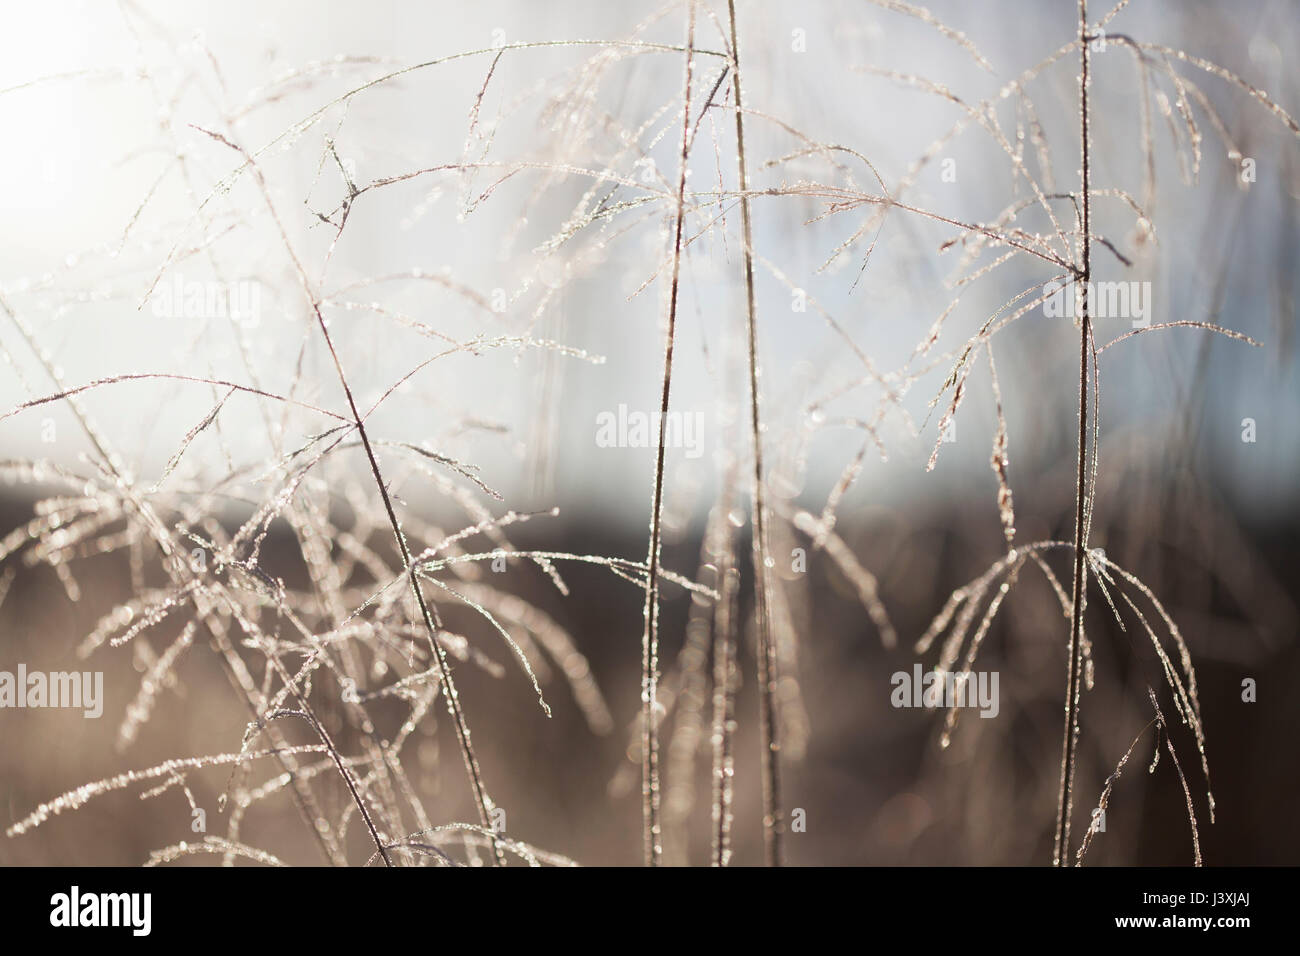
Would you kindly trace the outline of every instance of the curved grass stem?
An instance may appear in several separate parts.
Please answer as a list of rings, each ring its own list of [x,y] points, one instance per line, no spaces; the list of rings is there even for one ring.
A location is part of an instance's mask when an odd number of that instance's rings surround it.
[[[778,670],[768,605],[770,582],[766,527],[761,425],[752,230],[744,134],[744,115],[738,49],[738,34],[734,0],[728,0],[738,163],[746,304],[746,334],[751,434],[753,447],[752,505],[753,517],[753,563],[755,571],[755,603],[762,758],[762,790],[765,861],[768,866],[780,866],[782,859],[782,838],[784,830],[780,798],[780,739],[775,704]]]
[[[1086,601],[1087,545],[1085,534],[1087,499],[1088,360],[1091,339],[1089,289],[1091,285],[1090,228],[1091,187],[1090,178],[1090,121],[1088,97],[1090,78],[1090,50],[1087,23],[1087,1],[1079,0],[1081,165],[1080,215],[1081,219],[1080,247],[1081,267],[1077,280],[1081,284],[1080,313],[1078,446],[1075,506],[1074,561],[1069,649],[1061,771],[1056,832],[1054,844],[1054,866],[1067,865],[1070,851],[1070,823],[1075,755],[1079,717],[1082,628]]]

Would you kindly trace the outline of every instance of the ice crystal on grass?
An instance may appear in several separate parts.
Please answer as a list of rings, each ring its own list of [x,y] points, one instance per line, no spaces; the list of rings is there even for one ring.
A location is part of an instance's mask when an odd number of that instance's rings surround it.
[[[710,771],[710,863],[728,865],[740,812],[759,814],[767,863],[786,857],[786,775],[815,734],[798,673],[812,616],[806,551],[848,584],[849,603],[893,654],[899,641],[887,603],[899,581],[844,519],[899,442],[938,428],[925,470],[935,470],[959,420],[964,434],[987,394],[993,421],[986,459],[1000,540],[984,571],[954,591],[912,648],[945,675],[966,674],[998,646],[1008,607],[1041,572],[1051,621],[1069,635],[1056,862],[1083,861],[1092,831],[1073,854],[1069,831],[1084,697],[1106,679],[1095,653],[1111,619],[1152,664],[1152,725],[1181,778],[1197,864],[1202,861],[1195,802],[1170,736],[1180,722],[1195,740],[1213,823],[1205,729],[1190,647],[1153,588],[1094,547],[1093,520],[1105,507],[1100,372],[1113,347],[1152,330],[1188,330],[1259,347],[1259,340],[1210,317],[1179,318],[1102,336],[1095,325],[1093,250],[1108,268],[1137,269],[1156,242],[1157,138],[1167,134],[1187,185],[1243,158],[1212,82],[1300,137],[1300,126],[1270,94],[1213,61],[1113,30],[1126,0],[1093,23],[1083,0],[1066,25],[1074,37],[1008,80],[968,35],[911,2],[874,0],[870,16],[922,31],[986,84],[982,91],[880,62],[853,63],[852,73],[941,112],[947,128],[897,173],[870,124],[859,143],[831,141],[816,110],[794,118],[769,107],[770,25],[728,0],[682,0],[654,9],[622,37],[511,40],[408,63],[354,54],[288,69],[231,100],[214,50],[172,72],[149,59],[115,77],[138,82],[160,124],[134,154],[164,160],[108,247],[78,251],[63,272],[3,288],[0,351],[18,394],[0,426],[66,413],[76,431],[77,458],[0,461],[5,475],[40,487],[34,514],[0,538],[0,606],[22,577],[49,569],[69,602],[83,600],[96,558],[121,558],[132,592],[100,615],[76,648],[81,658],[128,654],[141,676],[116,724],[119,750],[136,743],[199,656],[221,668],[245,733],[236,752],[174,760],[71,789],[10,826],[11,838],[106,794],[140,785],[147,800],[195,800],[205,770],[223,768],[226,833],[155,850],[149,866],[200,856],[281,865],[240,836],[249,814],[285,794],[327,863],[350,863],[348,835],[369,840],[370,863],[571,865],[571,860],[504,833],[471,720],[492,704],[461,690],[481,676],[529,697],[548,718],[570,698],[591,733],[608,734],[623,721],[639,771],[645,862],[690,862],[697,769]],[[696,345],[716,389],[715,498],[701,502],[668,466],[666,427],[655,435],[644,559],[519,544],[557,524],[552,502],[512,503],[505,474],[477,460],[478,439],[527,454],[542,488],[551,471],[561,369],[599,367],[605,358],[564,315],[570,295],[617,257],[631,306],[662,296],[652,404],[663,421],[683,399],[673,380]],[[121,301],[158,309],[184,267],[224,290],[248,281],[283,328],[223,300],[188,328],[175,368],[106,367],[73,377],[60,366],[48,317]],[[1079,369],[1072,494],[1043,506],[1049,490],[1012,486],[1027,455],[1008,339],[1030,334],[1028,317],[1078,290],[1080,308],[1059,351]],[[930,285],[945,290],[889,361],[887,337],[859,325],[846,305],[805,289],[847,265],[846,296],[876,289],[871,263],[916,226],[930,231],[950,269]],[[539,598],[584,602],[582,564],[642,591],[639,699],[609,700],[593,674],[590,640]],[[433,262],[371,264],[354,253],[371,222],[403,202],[407,227],[437,214],[439,199],[466,228],[504,205],[506,226],[480,243],[500,286]],[[383,94],[428,81],[452,101],[456,68],[473,70],[449,153],[371,141]],[[1093,139],[1093,74],[1114,68],[1091,52],[1100,37],[1121,48],[1136,118],[1141,187],[1092,181],[1113,168]],[[135,389],[198,403],[181,422],[158,425],[162,464],[137,461],[97,420],[106,396]],[[522,380],[535,357],[542,394],[521,430],[448,385],[449,363]],[[980,137],[1002,172],[973,189],[968,212],[922,190],[924,173],[960,141]],[[435,735],[450,736],[477,823],[458,823],[420,781],[449,778]],[[820,268],[798,270],[753,221],[769,211],[802,223]],[[665,565],[666,546],[693,505],[707,517],[695,572]],[[826,346],[842,359],[788,387],[787,335]],[[758,800],[738,799],[737,741],[755,723]],[[1079,141],[1063,143],[1045,98],[1057,79],[1077,80],[1078,100],[1064,112]],[[168,27],[129,3],[120,12],[129,33],[175,43]],[[808,460],[825,437],[837,442],[827,483]],[[1029,531],[1040,511],[1058,509],[1074,531]],[[689,601],[684,635],[665,634],[670,599]],[[543,79],[514,87],[519,63],[562,64]],[[721,307],[700,293],[703,273],[728,276]],[[102,289],[72,286],[86,264],[113,273]],[[757,713],[741,713],[737,692],[752,669]],[[928,419],[917,425],[912,398],[933,386]],[[184,95],[188,85],[220,93],[217,110]],[[1101,790],[1104,811],[1136,740]],[[768,307],[790,294],[795,327]],[[956,733],[957,707],[943,716],[942,746]],[[32,82],[102,80],[97,70]],[[184,206],[160,209],[176,179]],[[397,413],[404,396],[419,400],[420,415]]]

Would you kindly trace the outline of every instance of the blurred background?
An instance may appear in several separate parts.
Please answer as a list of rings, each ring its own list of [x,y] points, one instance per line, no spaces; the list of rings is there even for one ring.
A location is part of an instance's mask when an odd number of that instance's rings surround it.
[[[157,664],[197,614],[186,606],[120,645],[76,652],[119,605],[168,591],[156,544],[123,501],[147,500],[167,526],[218,540],[280,500],[255,556],[262,579],[280,580],[312,633],[329,634],[400,566],[364,454],[347,444],[295,479],[298,458],[348,406],[303,287],[319,302],[355,394],[415,551],[511,511],[502,538],[470,536],[447,553],[530,550],[644,561],[656,451],[627,432],[611,448],[600,425],[658,408],[680,136],[686,3],[52,3],[15,11],[0,43],[0,356],[0,411],[95,380],[138,375],[0,418],[0,670],[103,670],[104,717],[57,710],[0,710],[0,795],[7,827],[68,789],[177,757],[238,752],[250,717],[204,624],[172,667]],[[999,419],[984,346],[964,365],[964,345],[993,316],[1014,314],[1061,270],[919,214],[869,201],[884,194],[959,223],[1014,224],[1054,239],[1030,179],[1068,231],[1079,170],[1077,49],[1056,55],[1078,32],[1074,0],[934,0],[926,14],[888,3],[737,1],[753,214],[762,401],[778,616],[786,808],[805,810],[806,828],[786,840],[792,865],[1045,864],[1051,861],[1069,625],[1046,575],[1027,565],[985,636],[976,667],[1000,673],[999,716],[964,715],[941,748],[942,712],[892,708],[890,675],[937,659],[914,645],[950,596],[1007,554],[991,460]],[[1260,347],[1185,326],[1132,337],[1099,355],[1100,445],[1091,545],[1142,580],[1176,621],[1196,668],[1217,817],[1211,826],[1195,737],[1178,720],[1149,638],[1125,605],[1123,629],[1095,587],[1086,618],[1095,683],[1084,693],[1074,822],[1080,835],[1110,773],[1152,716],[1146,686],[1159,690],[1210,865],[1300,863],[1300,830],[1288,808],[1300,778],[1297,626],[1300,434],[1296,364],[1297,139],[1285,116],[1173,50],[1220,64],[1294,116],[1300,89],[1285,57],[1300,30],[1290,2],[1132,2],[1108,21],[1093,58],[1093,211],[1095,279],[1149,284],[1150,323],[1209,322],[1256,339]],[[590,865],[641,862],[639,733],[642,587],[597,564],[558,560],[567,595],[538,563],[512,558],[499,576],[482,561],[447,570],[522,643],[553,711],[549,720],[496,628],[452,592],[433,591],[461,643],[454,670],[484,775],[511,837]],[[692,145],[671,403],[694,426],[666,458],[664,566],[713,588],[729,554],[738,566],[734,863],[761,862],[742,256],[730,75],[718,82],[728,41],[726,3],[696,2]],[[993,337],[1018,545],[1073,536],[1078,331],[1034,307]],[[672,864],[709,862],[713,603],[670,583],[662,593],[666,856]],[[422,668],[362,640],[312,686],[312,702],[347,754],[369,739],[404,741],[399,760],[433,824],[477,816],[441,700],[405,729],[413,702],[401,695],[368,698],[369,730],[329,684],[343,673],[368,695]],[[201,838],[179,787],[139,800],[159,779],[109,793],[0,843],[0,864],[139,864],[160,847]],[[1193,848],[1182,785],[1148,727],[1112,794],[1089,864],[1190,864]],[[309,827],[284,788],[247,808],[237,839],[297,864],[323,861]],[[243,772],[222,764],[184,777],[211,835],[228,833],[222,794],[254,791],[278,770],[266,760]],[[331,771],[309,783],[332,825],[350,814],[347,790]],[[239,654],[262,685],[266,661],[227,614]],[[343,839],[348,861],[363,863],[373,848],[355,819]],[[952,368],[969,368],[960,407],[944,433]],[[122,735],[143,681],[151,687],[150,720]],[[1098,345],[1133,330],[1128,317],[1098,319]],[[244,384],[300,403],[279,402],[201,380]],[[889,625],[863,601],[863,580],[873,581]],[[1068,591],[1069,555],[1044,555]]]

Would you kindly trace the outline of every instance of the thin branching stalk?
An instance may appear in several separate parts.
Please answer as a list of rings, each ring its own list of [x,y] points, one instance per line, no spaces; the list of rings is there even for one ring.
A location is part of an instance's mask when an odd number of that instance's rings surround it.
[[[727,867],[731,857],[731,827],[733,815],[734,775],[733,739],[734,735],[734,609],[737,585],[737,574],[732,564],[733,550],[728,542],[724,561],[720,565],[719,596],[713,621],[714,633],[713,649],[714,665],[712,809],[712,866]]]
[[[658,866],[662,861],[657,716],[658,662],[658,583],[661,542],[666,426],[668,418],[685,214],[685,193],[691,130],[691,93],[695,23],[694,0],[688,4],[688,19],[683,100],[683,120],[674,223],[674,234],[665,349],[663,365],[659,423],[647,564],[646,599],[644,613],[642,674],[642,744],[644,847],[647,866]]]
[[[1080,90],[1081,168],[1080,214],[1081,218],[1080,246],[1081,268],[1075,279],[1082,287],[1080,295],[1080,351],[1078,437],[1072,604],[1061,774],[1054,853],[1054,865],[1067,865],[1070,851],[1070,823],[1075,752],[1078,729],[1080,689],[1080,653],[1086,590],[1086,560],[1085,519],[1087,500],[1088,359],[1091,339],[1089,291],[1091,280],[1090,239],[1090,122],[1088,97],[1090,78],[1090,58],[1086,0],[1079,0],[1079,34],[1081,54]]]
[[[716,587],[719,595],[713,606],[712,628],[713,648],[712,782],[712,866],[725,867],[730,863],[734,794],[734,758],[735,622],[739,575],[735,565],[735,544],[731,522],[727,521],[720,526],[717,547],[711,555],[717,566]],[[734,507],[735,465],[727,470],[724,496],[718,503],[724,515]]]
[[[505,857],[493,827],[490,803],[470,738],[470,733],[448,663],[446,651],[436,638],[438,630],[414,569],[410,549],[402,530],[365,427],[318,303],[313,299],[313,310],[330,353],[347,400],[401,555],[404,572],[407,576],[423,621],[438,671],[442,693],[450,714],[482,825],[487,830],[497,865],[505,865]]]
[[[291,244],[259,168],[244,150],[221,135],[207,133],[237,151],[250,163],[267,207],[294,267],[328,351],[348,404],[351,419],[360,439],[403,563],[403,568],[420,613],[437,669],[441,691],[450,714],[482,826],[488,832],[496,865],[505,865],[505,855],[492,824],[492,807],[471,742],[469,729],[444,649],[436,638],[440,625],[424,595],[415,570],[412,556],[364,423],[365,417],[361,414],[321,309],[321,300],[312,290],[309,277]]]
[[[738,34],[734,0],[728,0],[737,147],[746,303],[746,324],[750,420],[753,448],[753,562],[755,570],[755,604],[762,757],[762,788],[765,861],[768,866],[780,866],[782,859],[782,837],[784,829],[780,800],[779,733],[775,710],[777,660],[772,638],[768,601],[770,582],[766,526],[758,377],[756,309],[751,220],[745,150],[742,93],[738,51]]]
[[[189,576],[185,563],[174,559],[174,545],[167,531],[126,478],[118,455],[109,448],[107,441],[66,385],[58,368],[40,346],[32,329],[0,297],[0,307],[10,319],[40,362],[46,373],[63,394],[67,394],[69,407],[108,472],[118,482],[128,504],[150,529],[165,559],[164,566],[173,580]],[[277,727],[269,731],[276,755],[290,782],[291,798],[330,865],[346,865],[346,859],[333,831],[315,824],[324,817],[315,797],[300,775],[297,763]],[[215,616],[204,613],[203,602],[196,601],[200,617],[207,626],[222,657],[229,680],[241,694],[254,719],[261,717],[256,688],[251,676],[236,653],[219,621]]]
[[[288,674],[277,654],[268,653],[267,659],[277,671],[285,685],[290,691],[300,709],[294,713],[307,721],[322,743],[345,783],[385,866],[392,867],[393,862],[377,829],[365,800],[359,791],[354,777],[332,739],[311,708],[292,675]]]

